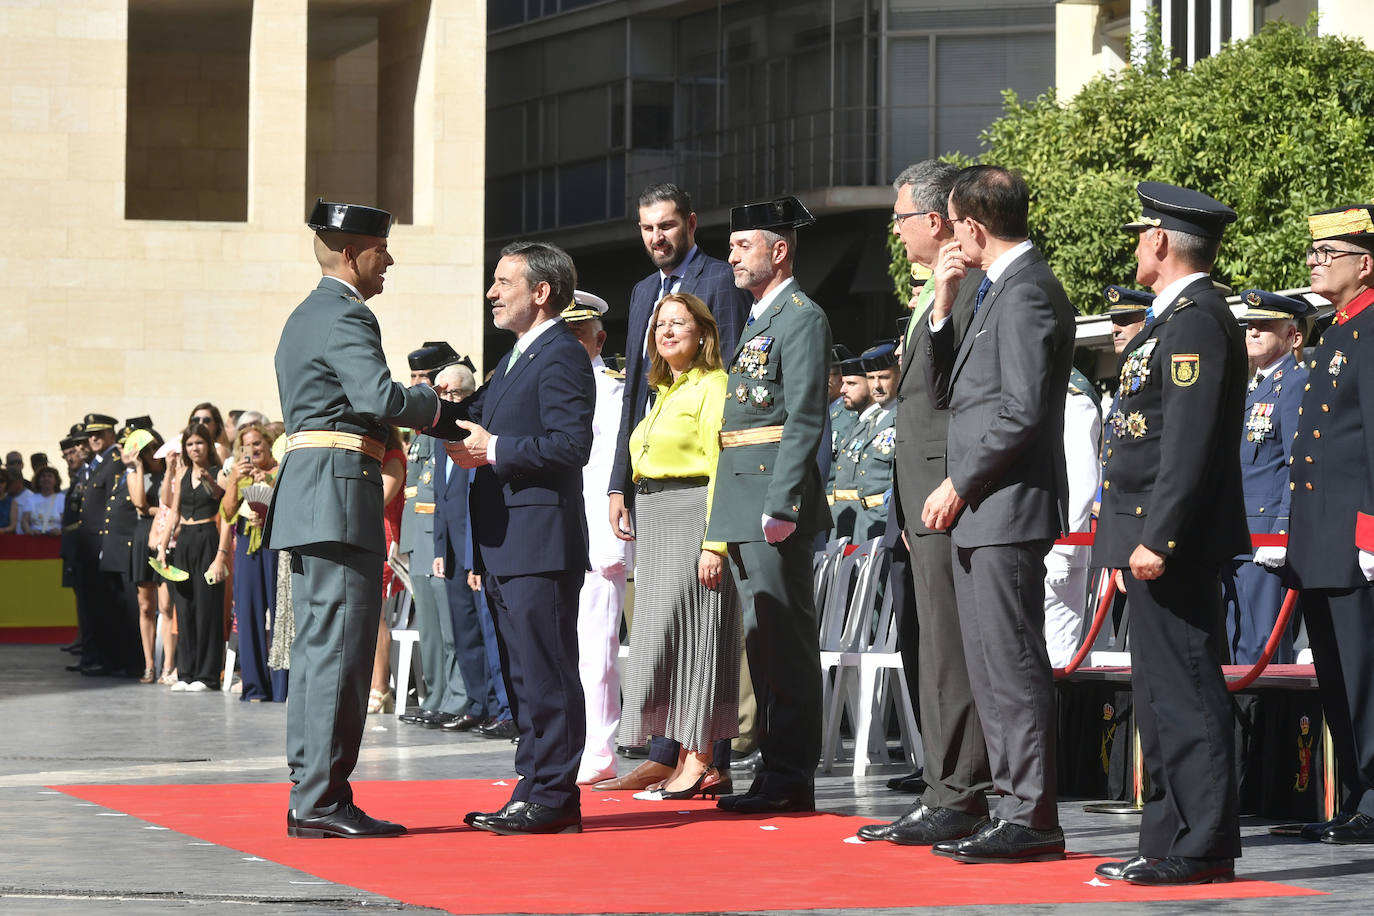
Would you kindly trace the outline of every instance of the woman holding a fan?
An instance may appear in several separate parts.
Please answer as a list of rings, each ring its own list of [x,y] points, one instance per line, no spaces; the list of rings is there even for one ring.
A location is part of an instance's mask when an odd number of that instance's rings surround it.
[[[254,424],[239,427],[235,436],[233,459],[227,470],[225,491],[220,504],[222,516],[237,531],[233,583],[233,604],[237,630],[242,686],[241,701],[284,702],[287,697],[288,671],[269,668],[268,657],[275,614],[278,568],[277,552],[263,544],[262,523],[266,515],[278,464],[272,453],[273,436],[263,425]]]

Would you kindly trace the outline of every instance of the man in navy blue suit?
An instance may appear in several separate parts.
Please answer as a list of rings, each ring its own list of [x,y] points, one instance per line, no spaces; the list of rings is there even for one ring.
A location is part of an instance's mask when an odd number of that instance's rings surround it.
[[[1291,494],[1289,467],[1309,368],[1300,362],[1302,335],[1299,321],[1314,310],[1306,301],[1253,288],[1243,292],[1246,351],[1253,374],[1245,398],[1245,429],[1239,450],[1248,528],[1252,534],[1287,533]],[[1287,559],[1286,546],[1263,546],[1235,558],[1222,570],[1223,593],[1226,606],[1228,643],[1233,664],[1252,665],[1260,658],[1277,619],[1285,591],[1281,576]],[[1276,664],[1293,664],[1295,627],[1290,627],[1281,640],[1271,661]]]
[[[584,698],[578,671],[577,612],[588,556],[581,473],[591,454],[595,381],[586,352],[558,316],[571,302],[577,278],[571,258],[558,247],[538,242],[515,242],[503,249],[487,298],[492,304],[494,325],[518,335],[513,351],[499,362],[489,382],[465,403],[471,420],[460,423],[469,436],[447,452],[462,467],[475,468],[470,503],[474,571],[482,574],[520,739],[515,759],[519,779],[508,803],[498,812],[467,814],[465,823],[501,835],[581,832],[581,813],[576,777],[585,738]]]
[[[649,396],[647,351],[650,320],[659,300],[670,292],[690,292],[705,302],[716,320],[722,354],[733,353],[753,302],[749,294],[736,286],[730,265],[701,251],[694,242],[697,220],[688,193],[672,183],[649,185],[638,198],[638,225],[645,248],[656,269],[632,288],[625,350],[626,368],[621,422],[608,486],[610,523],[622,540],[633,540],[632,499],[629,436],[646,414]],[[677,743],[656,737],[651,743],[650,759],[627,775],[595,784],[600,790],[639,790],[672,774],[680,754]],[[728,741],[717,743],[713,764],[728,770]]]
[[[441,448],[434,461],[433,575],[445,579],[445,592],[454,638],[456,660],[466,695],[466,706],[457,719],[442,725],[448,731],[490,730],[492,737],[514,737],[515,728],[498,697],[497,681],[501,676],[500,669],[490,670],[487,648],[476,595],[468,583],[467,572],[470,568],[468,516],[468,496],[470,472],[456,465]],[[461,365],[443,370],[435,381],[442,398],[455,400],[472,393],[476,383]]]

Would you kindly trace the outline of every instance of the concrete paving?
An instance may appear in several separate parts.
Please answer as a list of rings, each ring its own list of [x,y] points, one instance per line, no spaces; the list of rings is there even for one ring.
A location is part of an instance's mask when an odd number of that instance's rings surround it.
[[[84,783],[148,784],[287,781],[282,754],[285,707],[279,704],[246,704],[223,694],[172,694],[164,687],[76,675],[62,670],[71,658],[54,647],[0,645],[0,912],[8,916],[79,914],[158,916],[169,914],[355,914],[361,911],[437,912],[401,903],[188,837],[50,790],[45,786]],[[1267,836],[1268,820],[1244,819],[1244,858],[1237,864],[1243,876],[1318,889],[1330,896],[1195,902],[1187,911],[1244,915],[1301,908],[1305,914],[1345,914],[1368,905],[1374,847],[1337,847]],[[401,725],[387,716],[370,718],[356,779],[502,778],[510,776],[510,744]],[[886,819],[900,815],[913,800],[885,789],[886,777],[905,768],[894,764],[856,782],[842,770],[817,778],[817,805],[827,810]],[[1135,822],[1130,818],[1085,814],[1081,799],[1061,803],[1061,816],[1070,850],[1110,856],[1129,856],[1135,848]],[[914,913],[1099,913],[1100,903],[1069,906],[921,908],[879,911],[879,916]],[[1181,912],[1179,904],[1112,905],[1113,914]],[[929,854],[913,848],[913,858]]]

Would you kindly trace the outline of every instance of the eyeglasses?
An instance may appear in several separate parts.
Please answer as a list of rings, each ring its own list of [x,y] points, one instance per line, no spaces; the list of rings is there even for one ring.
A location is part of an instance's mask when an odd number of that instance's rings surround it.
[[[936,211],[929,210],[925,211],[899,212],[894,211],[892,215],[892,220],[895,225],[900,226],[903,221],[908,218],[935,213],[943,222],[946,218],[942,216]]]
[[[662,333],[670,327],[677,332],[694,322],[679,318],[666,321],[658,321],[653,326],[654,333]]]
[[[192,417],[192,421],[204,424],[212,423],[214,419],[213,416],[207,416],[197,415]]]
[[[1366,251],[1338,249],[1327,247],[1318,247],[1312,246],[1305,249],[1305,260],[1313,263],[1318,266],[1329,266],[1333,260],[1345,256],[1370,254]]]

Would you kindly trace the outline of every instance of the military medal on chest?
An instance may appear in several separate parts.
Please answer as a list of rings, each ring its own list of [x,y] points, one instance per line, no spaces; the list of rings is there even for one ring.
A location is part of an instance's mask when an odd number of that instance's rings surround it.
[[[749,387],[747,383],[741,382],[734,390],[735,397],[738,403],[742,405],[747,403],[749,394]]]
[[[752,339],[745,343],[731,368],[732,373],[741,374],[749,378],[757,379],[762,378],[769,358],[769,354],[774,341],[774,337],[760,336]]]
[[[1330,376],[1335,377],[1340,375],[1343,367],[1349,360],[1342,351],[1336,349],[1328,365],[1328,372]]]
[[[895,446],[895,427],[887,427],[878,434],[872,441],[872,447],[885,457],[891,455]]]
[[[760,385],[752,389],[750,396],[755,406],[762,408],[767,408],[772,406],[773,402],[773,394],[767,387]]]
[[[1131,352],[1122,366],[1120,378],[1120,390],[1123,395],[1133,395],[1139,392],[1149,378],[1151,357],[1158,344],[1157,338],[1152,338]]]
[[[1274,429],[1272,415],[1275,404],[1271,402],[1264,402],[1254,404],[1246,423],[1246,437],[1247,441],[1259,443],[1272,436]]]

